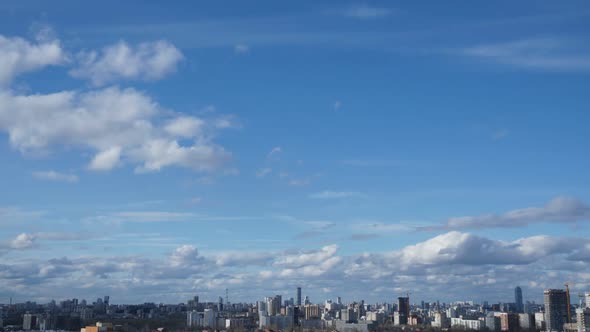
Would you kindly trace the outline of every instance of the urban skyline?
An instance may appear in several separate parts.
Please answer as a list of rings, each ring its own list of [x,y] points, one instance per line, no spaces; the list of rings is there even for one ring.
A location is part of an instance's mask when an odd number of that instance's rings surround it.
[[[379,330],[400,330],[419,331],[427,327],[437,330],[451,330],[501,331],[516,332],[523,331],[588,332],[590,328],[590,292],[576,295],[580,298],[579,304],[570,303],[569,283],[565,289],[546,289],[542,304],[528,301],[523,306],[522,289],[518,285],[514,289],[514,302],[491,303],[487,301],[476,303],[472,301],[434,302],[416,301],[412,304],[409,293],[399,297],[392,302],[369,303],[362,300],[346,302],[339,297],[314,303],[306,296],[301,304],[299,298],[277,295],[267,296],[254,302],[244,303],[231,303],[226,289],[226,298],[220,296],[216,302],[204,301],[197,294],[185,302],[177,304],[158,304],[151,302],[135,305],[111,303],[111,296],[98,297],[94,302],[76,298],[39,304],[33,302],[0,304],[0,328],[4,331],[74,331],[88,332],[189,330],[206,329],[238,331],[273,329],[284,330],[363,332]],[[302,287],[296,287],[296,294],[301,294]]]
[[[89,298],[110,294],[114,303],[180,303],[196,294],[212,302],[228,293],[231,301],[250,301],[275,294],[296,298],[296,286],[313,301],[340,296],[343,300],[389,301],[405,294],[427,301],[514,301],[518,284],[525,300],[542,303],[545,289],[563,289],[567,282],[572,295],[590,290],[590,153],[590,111],[590,4],[586,1],[557,2],[523,1],[428,3],[377,1],[178,1],[55,1],[1,1],[0,7],[0,303],[13,299],[46,303],[52,299]]]

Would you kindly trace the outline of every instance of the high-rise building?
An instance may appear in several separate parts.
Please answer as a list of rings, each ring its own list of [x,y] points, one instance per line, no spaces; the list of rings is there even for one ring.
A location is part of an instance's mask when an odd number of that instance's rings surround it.
[[[409,297],[399,297],[398,300],[399,323],[399,325],[404,325],[408,324],[408,319],[410,312],[410,306]]]
[[[545,318],[546,326],[546,330],[551,332],[556,331],[564,331],[564,325],[567,321],[568,314],[566,309],[568,308],[566,291],[562,289],[549,289],[544,291]]]
[[[524,311],[524,307],[523,300],[522,291],[521,287],[517,286],[514,291],[515,293],[515,297],[516,311],[519,313],[523,313]]]
[[[576,310],[577,326],[578,332],[590,332],[590,309],[588,308],[578,308]]]
[[[302,296],[301,287],[297,287],[296,304],[296,305],[301,306],[302,304]]]

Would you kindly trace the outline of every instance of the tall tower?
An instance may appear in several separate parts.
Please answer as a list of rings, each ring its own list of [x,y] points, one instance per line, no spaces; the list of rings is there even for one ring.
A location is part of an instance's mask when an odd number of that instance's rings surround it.
[[[399,325],[404,325],[408,324],[408,320],[410,312],[410,307],[409,296],[405,297],[399,297],[398,300],[399,323]]]
[[[567,295],[565,290],[559,289],[549,289],[544,291],[545,319],[546,323],[547,331],[563,331],[563,326],[567,321],[568,314],[567,311],[568,306],[567,303]]]
[[[297,287],[296,301],[296,305],[301,306],[302,304],[302,292],[301,287]]]
[[[524,307],[523,300],[522,291],[521,287],[517,286],[514,291],[515,293],[515,297],[516,311],[519,313],[523,313],[524,311]]]

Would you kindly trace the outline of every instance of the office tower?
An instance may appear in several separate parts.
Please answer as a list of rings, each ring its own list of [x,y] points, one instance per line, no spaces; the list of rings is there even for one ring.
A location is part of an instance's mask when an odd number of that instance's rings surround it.
[[[282,296],[280,295],[275,295],[273,303],[275,305],[275,309],[276,315],[277,315],[281,314],[282,300]]]
[[[544,291],[545,318],[546,326],[547,331],[564,331],[563,325],[567,322],[567,298],[566,291],[562,289],[549,289]]]
[[[522,293],[522,289],[518,286],[514,289],[515,295],[516,313],[523,313],[524,311],[523,298]]]
[[[590,332],[590,309],[588,308],[578,308],[576,310],[577,326],[578,332]]]
[[[399,323],[401,325],[405,325],[408,323],[408,319],[410,312],[410,306],[409,297],[399,297],[398,300]]]
[[[297,287],[297,291],[296,300],[297,300],[296,305],[301,306],[302,304],[302,298],[301,287]]]
[[[585,301],[585,306],[586,308],[590,308],[590,292],[586,292],[584,295]]]

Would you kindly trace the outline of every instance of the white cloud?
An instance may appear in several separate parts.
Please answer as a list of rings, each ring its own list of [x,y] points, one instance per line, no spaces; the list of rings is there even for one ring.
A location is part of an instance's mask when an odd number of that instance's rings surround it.
[[[199,257],[197,248],[191,245],[183,245],[177,248],[170,256],[170,263],[173,267],[184,266],[194,263]]]
[[[190,213],[175,212],[161,211],[124,211],[122,212],[113,213],[112,217],[119,220],[127,222],[150,222],[173,221],[186,221],[196,216],[194,214]]]
[[[181,116],[170,121],[165,125],[164,129],[171,135],[185,138],[189,138],[196,137],[201,135],[205,125],[205,122],[201,119],[188,116]]]
[[[88,167],[90,170],[99,171],[107,171],[112,169],[120,163],[121,148],[117,146],[113,146],[106,149],[97,153],[91,161]]]
[[[460,52],[463,55],[487,59],[500,63],[519,67],[548,70],[567,71],[590,70],[590,53],[586,51],[580,52],[579,43],[563,39],[547,38],[530,38],[509,42],[490,44],[484,44],[462,49]]]
[[[160,79],[170,73],[176,71],[177,65],[183,58],[182,53],[173,45],[165,41],[148,42],[133,46],[121,40],[119,43],[105,47],[99,52],[93,51],[87,52],[83,52],[78,55],[78,67],[69,71],[73,77],[80,78],[89,79],[94,85],[98,86],[121,79],[128,80],[139,80],[150,81]]]
[[[303,253],[287,254],[280,257],[275,261],[275,265],[283,267],[296,268],[304,266],[309,265],[319,264],[328,259],[332,258],[336,253],[338,249],[338,245],[329,245],[321,248],[321,250],[304,252]]]
[[[310,194],[309,197],[315,199],[339,199],[346,198],[359,197],[363,197],[364,195],[363,193],[352,191],[336,191],[326,190],[324,191]]]
[[[11,249],[24,249],[29,248],[33,246],[35,242],[35,236],[31,234],[24,233],[20,233],[15,239],[11,241],[10,246]]]
[[[223,252],[210,254],[202,253],[192,244],[179,245],[163,256],[150,254],[140,255],[89,256],[47,259],[33,258],[26,260],[3,260],[0,264],[0,283],[3,289],[13,289],[20,297],[30,290],[32,297],[52,297],[54,291],[59,293],[72,288],[81,296],[87,297],[99,291],[116,291],[121,301],[142,302],[136,294],[148,295],[155,301],[164,301],[170,298],[177,299],[179,293],[188,298],[196,291],[205,298],[216,296],[229,285],[237,301],[252,301],[271,289],[278,294],[302,285],[309,296],[321,296],[325,289],[340,289],[346,298],[363,296],[368,300],[384,300],[383,293],[402,293],[409,289],[413,290],[415,298],[449,300],[451,296],[464,297],[481,296],[491,301],[497,301],[510,294],[510,289],[498,288],[498,285],[514,285],[525,279],[536,280],[524,289],[531,298],[542,297],[543,287],[560,284],[567,278],[576,279],[576,292],[590,285],[590,276],[587,272],[590,262],[586,254],[576,255],[581,249],[590,248],[590,239],[536,236],[507,241],[500,241],[467,233],[449,232],[399,249],[377,253],[358,253],[347,256],[339,255],[337,245],[303,251],[259,252],[255,251]],[[18,253],[11,247],[25,249],[35,245],[35,234],[22,234],[4,244],[4,249]]]
[[[242,54],[247,53],[250,51],[250,47],[248,45],[244,44],[238,44],[234,46],[234,52],[238,54]]]
[[[96,153],[89,165],[90,170],[109,170],[123,162],[137,164],[137,171],[156,171],[168,166],[177,166],[189,168],[199,171],[213,171],[219,169],[231,158],[231,154],[212,142],[206,132],[217,130],[215,121],[180,115],[169,115],[147,95],[134,89],[121,89],[113,87],[87,92],[66,91],[43,95],[15,95],[8,91],[0,92],[0,129],[7,132],[12,146],[22,151],[49,149],[54,146],[71,146],[89,150]],[[193,142],[180,144],[178,140],[192,138]]]
[[[282,148],[279,146],[275,147],[273,147],[269,153],[268,152],[267,159],[270,159],[274,157],[278,154],[282,152]]]
[[[70,174],[62,173],[51,170],[47,171],[36,171],[32,173],[33,176],[38,179],[54,181],[60,181],[74,183],[72,182],[76,182],[80,179],[79,178],[78,176],[74,174]]]
[[[18,37],[10,38],[0,35],[0,86],[8,84],[19,74],[40,69],[46,66],[63,64],[67,61],[67,57],[60,44],[59,40],[41,40],[35,44]]]

